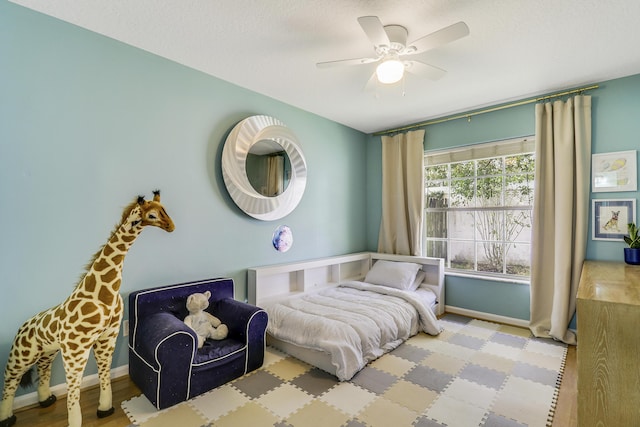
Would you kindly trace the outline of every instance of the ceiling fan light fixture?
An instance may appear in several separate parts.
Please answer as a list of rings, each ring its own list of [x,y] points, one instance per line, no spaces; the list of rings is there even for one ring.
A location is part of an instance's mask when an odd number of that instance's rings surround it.
[[[405,67],[403,63],[399,59],[397,55],[392,55],[379,64],[376,69],[376,75],[379,82],[385,84],[392,84],[397,82],[401,80],[404,74]]]
[[[370,57],[320,62],[315,65],[320,68],[326,68],[341,65],[348,65],[377,64],[375,72],[371,74],[365,87],[366,90],[376,83],[388,85],[395,84],[404,78],[404,71],[434,80],[441,78],[447,71],[406,57],[428,51],[452,42],[469,35],[469,27],[462,21],[453,24],[414,40],[411,44],[407,44],[408,30],[400,25],[383,25],[378,16],[362,16],[358,18],[358,23],[373,46],[375,55]],[[400,58],[407,59],[401,61]]]

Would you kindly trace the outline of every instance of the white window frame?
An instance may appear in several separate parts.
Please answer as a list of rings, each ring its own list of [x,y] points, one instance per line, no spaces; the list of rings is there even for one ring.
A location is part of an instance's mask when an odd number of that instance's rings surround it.
[[[426,234],[428,229],[425,223],[424,249],[423,253],[427,254],[426,250],[428,242],[439,241],[446,241],[447,257],[445,264],[445,274],[465,277],[484,278],[500,281],[528,284],[530,277],[526,276],[501,273],[478,271],[478,262],[477,243],[484,241],[478,238],[477,229],[472,239],[457,239],[449,236],[442,238],[427,237]],[[472,145],[442,150],[426,151],[424,160],[425,170],[429,166],[500,157],[508,157],[512,155],[535,153],[535,140],[533,135],[519,138]],[[464,242],[462,241],[473,242],[474,246],[474,270],[451,268],[451,242]],[[456,207],[430,208],[426,202],[425,207],[425,222],[427,217],[426,212],[447,212],[458,211],[462,212],[491,211],[503,211],[528,209],[532,210],[534,204],[522,206],[497,206],[493,208],[481,207]],[[495,243],[510,244],[515,242],[506,240],[491,240]],[[502,176],[504,180],[507,176],[503,163]],[[450,189],[452,177],[448,176]],[[474,180],[478,179],[477,173],[474,173]],[[425,194],[427,188],[425,176]]]

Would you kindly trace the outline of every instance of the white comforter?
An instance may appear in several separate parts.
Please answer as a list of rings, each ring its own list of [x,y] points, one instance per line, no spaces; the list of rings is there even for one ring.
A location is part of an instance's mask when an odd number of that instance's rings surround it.
[[[356,281],[348,281],[338,287],[296,297],[265,308],[269,315],[268,332],[278,339],[303,347],[330,353],[332,363],[336,368],[336,376],[341,380],[349,380],[370,361],[395,348],[420,330],[432,335],[438,335],[442,330],[434,313],[414,293]]]

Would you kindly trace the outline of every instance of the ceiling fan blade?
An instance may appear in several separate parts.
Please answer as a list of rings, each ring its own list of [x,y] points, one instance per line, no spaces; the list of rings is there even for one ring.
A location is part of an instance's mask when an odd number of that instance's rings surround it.
[[[405,66],[405,70],[411,73],[415,74],[419,76],[428,78],[432,80],[437,80],[443,77],[446,73],[446,71],[437,67],[417,61],[404,61]]]
[[[369,39],[373,44],[376,47],[383,45],[390,46],[390,41],[388,36],[385,30],[383,25],[380,20],[377,16],[364,16],[358,18],[358,22]]]
[[[378,81],[377,77],[375,72],[373,72],[371,76],[368,80],[363,89],[364,91],[368,92],[374,90]]]
[[[414,54],[423,52],[454,41],[469,35],[469,29],[465,22],[461,21],[441,29],[419,39],[418,39],[408,45],[406,54]]]
[[[380,58],[356,58],[352,59],[348,59],[331,61],[320,62],[315,65],[319,68],[329,68],[337,66],[346,66],[367,64],[377,62]]]

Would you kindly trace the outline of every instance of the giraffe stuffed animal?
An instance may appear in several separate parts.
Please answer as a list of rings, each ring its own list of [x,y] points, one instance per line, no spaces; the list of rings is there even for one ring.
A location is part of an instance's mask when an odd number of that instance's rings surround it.
[[[56,354],[61,351],[66,377],[68,421],[69,427],[79,427],[83,424],[80,403],[80,387],[83,374],[91,349],[97,362],[100,390],[97,417],[102,418],[113,414],[110,374],[111,363],[123,313],[123,301],[119,293],[124,257],[136,238],[146,226],[156,226],[168,232],[174,231],[174,224],[160,202],[160,192],[155,190],[153,200],[147,201],[141,195],[124,210],[121,223],[117,225],[106,244],[96,253],[85,274],[69,297],[59,305],[38,314],[25,322],[19,329],[13,343],[5,369],[3,397],[0,406],[0,427],[12,426],[17,421],[13,411],[13,404],[15,393],[22,378],[37,364],[38,380],[37,395],[42,407],[51,406],[56,400],[50,389],[51,367]]]

